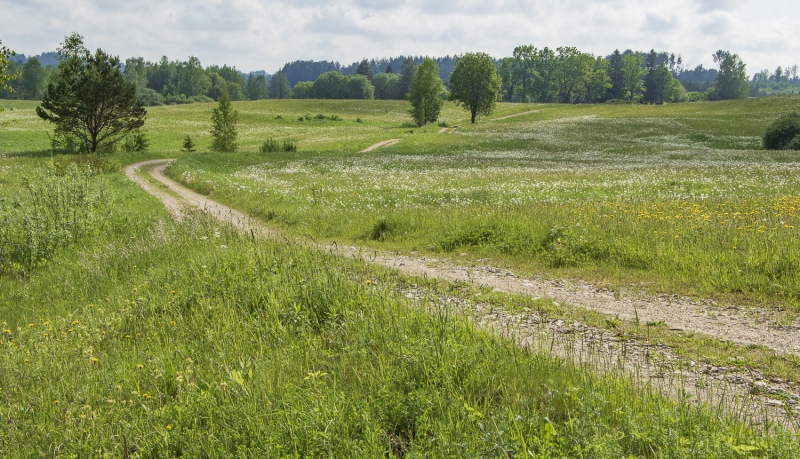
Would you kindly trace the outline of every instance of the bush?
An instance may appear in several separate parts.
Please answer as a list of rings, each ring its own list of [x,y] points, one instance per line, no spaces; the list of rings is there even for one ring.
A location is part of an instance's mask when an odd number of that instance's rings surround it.
[[[147,138],[145,133],[139,130],[135,130],[130,133],[126,138],[122,146],[122,150],[126,152],[143,152],[148,150],[149,146],[149,142]]]
[[[706,94],[702,92],[698,92],[697,91],[693,92],[687,92],[688,102],[694,102],[705,101],[706,99]]]
[[[620,105],[631,104],[634,102],[624,99],[611,99],[606,101],[606,104],[615,105]]]
[[[188,133],[184,138],[182,151],[184,152],[188,152],[190,153],[196,151],[195,144],[190,135]]]
[[[65,176],[72,167],[76,167],[80,170],[88,170],[91,175],[96,175],[114,173],[121,170],[121,166],[119,162],[106,156],[102,156],[95,154],[83,154],[74,156],[66,155],[60,155],[56,157],[53,163],[56,176]]]
[[[260,152],[263,153],[276,152],[280,150],[280,142],[275,139],[269,139],[263,143],[260,147]]]
[[[763,138],[763,145],[765,149],[776,150],[791,149],[800,150],[800,115],[796,112],[792,112],[779,118],[768,127]]]
[[[297,143],[290,139],[285,140],[282,142],[271,138],[266,141],[261,145],[259,149],[261,153],[265,153],[282,151],[287,152],[293,152],[297,151]]]

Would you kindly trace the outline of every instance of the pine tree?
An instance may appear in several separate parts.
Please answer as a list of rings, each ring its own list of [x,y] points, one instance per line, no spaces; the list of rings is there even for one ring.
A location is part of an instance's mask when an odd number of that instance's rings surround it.
[[[365,76],[372,83],[374,76],[371,67],[369,63],[366,59],[363,59],[359,65],[357,69],[356,73]]]
[[[195,150],[195,145],[190,135],[188,133],[184,138],[182,151],[187,152],[194,152]]]
[[[394,71],[392,67],[390,63],[387,67],[385,72],[383,73],[392,74],[394,73]]]
[[[610,67],[611,88],[609,90],[609,99],[622,99],[625,95],[625,78],[623,70],[623,57],[617,48],[611,56],[609,61]]]
[[[232,108],[231,102],[229,94],[225,91],[219,99],[218,107],[213,110],[211,120],[213,125],[211,132],[212,138],[211,151],[218,152],[234,152],[238,150],[237,135],[238,112]]]
[[[407,100],[411,82],[412,81],[416,70],[416,66],[413,59],[409,57],[403,62],[400,73],[401,77],[398,86],[398,90],[397,99],[402,100]]]
[[[661,92],[660,83],[661,82],[659,77],[657,64],[658,56],[654,49],[648,54],[646,67],[647,71],[644,84],[645,90],[643,101],[652,104],[657,103],[659,99],[659,93]]]

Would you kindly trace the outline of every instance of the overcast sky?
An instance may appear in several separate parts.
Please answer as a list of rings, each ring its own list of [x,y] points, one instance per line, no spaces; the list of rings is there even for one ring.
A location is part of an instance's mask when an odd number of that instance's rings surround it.
[[[718,48],[739,54],[747,65],[748,73],[800,63],[800,0],[676,0],[666,1],[624,0],[507,0],[401,0],[289,1],[243,0],[0,0],[3,15],[0,38],[5,46],[30,56],[55,49],[67,34],[76,31],[83,35],[88,49],[100,47],[124,59],[136,55],[152,61],[166,54],[171,60],[197,56],[203,64],[234,65],[240,70],[277,70],[288,60],[332,60],[347,64],[365,58],[404,55],[440,56],[482,51],[497,57],[509,56],[516,45],[531,44],[540,48],[569,45],[597,55],[607,55],[615,49],[655,50],[681,53],[687,65],[713,67],[711,56]]]

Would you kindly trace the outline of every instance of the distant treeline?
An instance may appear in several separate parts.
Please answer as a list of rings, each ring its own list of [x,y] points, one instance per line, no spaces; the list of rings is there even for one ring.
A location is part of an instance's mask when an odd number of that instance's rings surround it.
[[[123,70],[126,80],[136,84],[138,97],[145,105],[177,104],[217,100],[223,91],[227,91],[233,100],[252,100],[272,98],[349,98],[404,99],[415,67],[423,61],[420,55],[366,60],[346,65],[331,61],[296,61],[288,63],[273,76],[263,71],[244,73],[226,65],[203,67],[195,56],[184,61],[170,61],[166,56],[156,63],[141,58],[126,59]],[[654,98],[659,101],[696,100],[719,97],[713,90],[721,72],[698,65],[693,70],[685,66],[680,55],[667,52],[616,52],[602,57],[584,53],[571,47],[537,49],[531,46],[519,46],[510,57],[495,60],[503,82],[502,97],[504,101],[563,102],[602,102],[614,99],[633,101]],[[19,76],[8,83],[11,90],[0,90],[0,98],[37,100],[41,98],[58,58],[58,53],[49,52],[31,57],[16,55],[9,65],[8,72]],[[797,65],[757,72],[745,82],[752,97],[800,94],[800,82]],[[458,56],[434,58],[446,87]],[[653,80],[656,69],[661,69],[658,82]],[[655,96],[652,87],[659,87]]]
[[[362,62],[356,62],[346,66],[342,66],[338,62],[324,61],[295,61],[285,64],[281,70],[286,76],[290,84],[293,88],[297,83],[314,81],[324,73],[334,71],[346,75],[355,75]],[[385,73],[388,69],[398,72],[404,63],[410,58],[415,65],[420,64],[424,58],[423,56],[401,56],[389,58],[375,59],[365,61],[374,75]],[[450,74],[455,67],[457,56],[447,56],[440,58],[433,58],[439,67],[441,80],[448,82]]]
[[[127,59],[123,68],[125,80],[136,85],[138,98],[146,105],[180,104],[185,103],[216,101],[223,92],[228,92],[232,100],[250,100],[265,99],[271,96],[288,97],[288,88],[273,88],[271,76],[262,71],[245,74],[228,65],[203,67],[199,59],[191,56],[187,61],[170,61],[166,56],[157,62],[149,62],[140,57]],[[9,82],[10,90],[0,90],[0,98],[39,100],[47,86],[50,75],[55,67],[51,53],[47,53],[45,61],[51,63],[46,66],[36,57],[12,61],[7,69],[8,73],[19,73],[19,77]],[[285,83],[279,79],[276,83]]]

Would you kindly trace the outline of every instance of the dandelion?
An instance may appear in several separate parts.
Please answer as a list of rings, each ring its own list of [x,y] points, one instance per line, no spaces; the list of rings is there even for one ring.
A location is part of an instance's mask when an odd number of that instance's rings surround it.
[[[28,327],[34,327],[34,324],[32,323],[30,323],[29,322]]]
[[[169,431],[173,430],[171,429],[173,428],[171,424],[168,424],[166,427],[167,430]]]
[[[140,363],[141,364],[137,364],[137,369],[143,369],[144,367],[144,365]]]
[[[73,326],[78,324],[79,322],[78,320],[74,320],[71,322],[71,326],[72,324]]]
[[[53,404],[57,404],[56,405],[60,403],[61,402],[57,399],[53,401]]]
[[[152,398],[150,394],[148,393],[143,393],[142,396],[144,399],[148,400]]]

